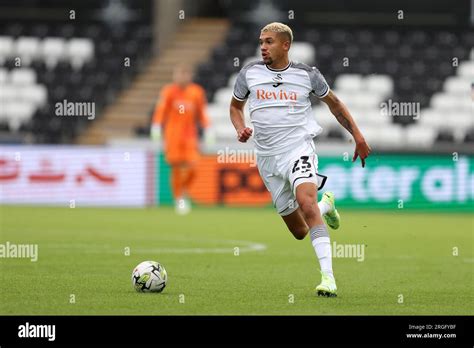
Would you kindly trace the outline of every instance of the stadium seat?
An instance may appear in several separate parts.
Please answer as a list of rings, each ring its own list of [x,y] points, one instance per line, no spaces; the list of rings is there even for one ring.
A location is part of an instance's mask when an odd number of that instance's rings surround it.
[[[228,106],[226,107],[219,104],[209,104],[207,108],[208,113],[211,120],[216,121],[221,119],[225,119],[226,121],[230,121],[229,118],[229,108]]]
[[[366,126],[377,126],[384,127],[392,123],[392,116],[388,115],[383,115],[380,109],[357,109],[351,110],[351,113],[359,124]]]
[[[335,89],[334,88],[333,91],[338,97],[347,107],[351,108],[357,105],[357,98],[359,94],[364,92],[353,93],[346,90],[347,91]]]
[[[445,124],[447,123],[446,113],[441,110],[435,110],[430,108],[428,109],[422,109],[420,113],[420,117],[418,121],[419,124],[429,128],[436,128],[434,129],[441,127]]]
[[[232,74],[228,81],[228,83],[227,87],[232,88],[234,87],[235,83],[235,82],[237,79],[238,73],[233,73],[235,74]]]
[[[91,39],[79,38],[72,38],[66,45],[66,54],[70,61],[71,65],[74,69],[80,69],[85,63],[93,58],[94,54],[94,44]]]
[[[41,46],[41,53],[44,60],[47,66],[51,69],[55,67],[59,61],[66,57],[66,42],[63,38],[53,37],[47,37],[42,41]]]
[[[36,84],[36,85],[23,86],[19,92],[18,98],[23,101],[33,104],[37,108],[41,107],[45,105],[47,101],[47,90],[45,86]]]
[[[314,46],[306,42],[293,42],[290,50],[289,55],[290,60],[297,62],[302,62],[312,66],[315,61],[315,50]],[[260,53],[260,50],[257,52]]]
[[[406,143],[414,148],[428,148],[433,145],[437,133],[435,129],[418,125],[407,127],[406,134]]]
[[[465,112],[460,112],[452,113],[452,115],[451,119],[455,120],[456,126],[458,128],[463,130],[474,126],[474,118],[473,113],[468,111],[463,111]]]
[[[214,102],[218,104],[224,105],[228,105],[231,100],[233,93],[233,88],[228,87],[226,88],[222,88],[218,90],[217,91],[214,97]]]
[[[472,81],[466,78],[460,78],[460,76],[452,76],[447,78],[445,82],[443,87],[444,91],[450,94],[456,94],[458,93],[469,94],[471,89],[471,85]]]
[[[382,96],[383,98],[387,97],[393,93],[394,84],[393,80],[390,76],[384,75],[368,75],[364,80],[365,89],[371,94],[373,93]]]
[[[432,108],[442,110],[450,110],[459,108],[460,102],[461,98],[456,95],[452,95],[443,93],[439,92],[441,93],[436,93],[432,98],[430,104]]]
[[[4,84],[6,85],[0,85],[0,102],[7,103],[14,100],[17,100],[19,95],[19,90],[20,92],[21,88],[22,87],[9,84]]]
[[[34,84],[36,81],[36,74],[34,70],[26,68],[21,68],[19,69],[15,69],[11,71],[10,76],[10,82],[15,85],[22,85],[22,86]]]
[[[21,37],[16,40],[14,49],[15,55],[21,58],[21,62],[22,66],[26,66],[30,65],[33,60],[39,58],[39,52],[40,54],[39,45],[39,39],[35,37]]]
[[[361,109],[366,109],[377,110],[379,109],[379,105],[383,98],[375,93],[371,93],[367,91],[363,91],[365,92],[355,94],[354,97],[354,106]]]
[[[396,147],[400,144],[404,144],[404,132],[402,128],[396,125],[389,125],[382,127],[368,127],[364,128],[364,136],[370,145],[374,147],[385,148],[390,148]]]
[[[17,101],[13,101],[5,104],[5,116],[8,122],[10,129],[14,131],[19,131],[20,126],[31,119],[35,111],[35,106],[32,104]]]
[[[217,140],[222,140],[227,141],[230,139],[236,139],[236,132],[232,125],[230,123],[226,125],[219,125],[214,128],[215,135]]]
[[[458,65],[457,73],[459,76],[463,76],[469,78],[474,79],[474,61],[462,61],[464,62],[460,62],[459,67]]]
[[[320,103],[319,105],[313,107],[313,112],[316,118],[317,123],[323,128],[325,129],[333,125],[337,125],[337,121],[333,115],[331,113],[328,107],[324,103]]]
[[[337,89],[338,91],[349,92],[358,92],[362,90],[363,89],[362,76],[358,74],[340,74],[336,79],[334,83],[334,89]]]
[[[1,68],[0,69],[0,85],[6,84],[8,80],[9,75],[8,70]]]
[[[14,52],[13,48],[14,46],[13,44],[14,42],[12,37],[4,36],[0,36],[0,64],[3,65],[6,59],[7,59],[13,56]]]

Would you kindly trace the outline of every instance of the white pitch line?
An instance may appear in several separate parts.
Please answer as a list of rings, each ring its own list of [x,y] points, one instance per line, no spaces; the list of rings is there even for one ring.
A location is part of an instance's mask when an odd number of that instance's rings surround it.
[[[178,248],[174,247],[168,248],[144,248],[140,247],[136,248],[131,245],[130,249],[131,254],[136,253],[162,253],[197,254],[213,253],[218,254],[234,253],[234,248],[239,247],[238,253],[242,253],[262,251],[268,249],[265,244],[250,241],[228,240],[203,240],[193,239],[188,241],[209,242],[232,245],[232,247],[222,248],[224,247],[213,247],[205,248],[201,247],[195,248]],[[123,252],[123,247],[115,247],[105,244],[101,245],[97,244],[75,243],[69,244],[45,244],[44,247],[54,249],[82,249],[81,251],[88,253],[101,253],[105,252],[110,253],[114,253]],[[180,242],[186,242],[186,239],[179,239]],[[159,244],[159,241],[154,241],[153,244]]]

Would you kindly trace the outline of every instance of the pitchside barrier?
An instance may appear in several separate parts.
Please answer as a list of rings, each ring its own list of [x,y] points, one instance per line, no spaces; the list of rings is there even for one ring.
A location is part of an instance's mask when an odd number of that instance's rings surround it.
[[[143,150],[136,150],[98,147],[66,146],[0,146],[0,204],[42,204],[71,207],[90,206],[144,206],[154,201],[152,194],[148,188],[153,181],[148,163],[153,161],[153,157],[148,161],[149,153]]]
[[[64,206],[126,206],[169,205],[173,203],[170,185],[170,168],[161,152],[139,148],[121,147],[51,146],[0,146],[0,204],[44,204]],[[375,209],[416,209],[460,212],[465,211],[474,212],[474,157],[451,155],[407,155],[377,154],[370,157],[365,168],[361,168],[359,161],[352,163],[349,158],[319,155],[319,172],[328,177],[324,190],[330,190],[335,193],[339,207]],[[196,179],[188,194],[195,205],[254,206],[271,206],[271,197],[260,178],[254,159],[248,158],[244,161],[237,161],[233,156],[204,155],[198,163]]]
[[[400,155],[374,155],[368,159],[366,167],[362,169],[359,161],[352,163],[350,159],[331,156],[319,156],[319,172],[329,177],[322,191],[334,191],[339,207],[378,209],[382,208],[391,209],[396,208],[461,211],[474,211],[474,156]],[[260,177],[254,161],[243,163],[222,163],[217,156],[204,156],[197,165],[197,176],[194,184],[190,190],[190,197],[195,204],[214,204],[244,206],[265,206],[271,204],[271,198]],[[172,203],[169,181],[169,167],[165,162],[163,154],[157,154],[156,167],[156,195],[158,204],[168,204]]]

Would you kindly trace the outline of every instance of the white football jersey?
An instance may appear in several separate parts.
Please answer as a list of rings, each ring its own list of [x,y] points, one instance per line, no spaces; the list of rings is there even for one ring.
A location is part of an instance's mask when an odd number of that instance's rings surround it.
[[[234,98],[240,101],[248,99],[251,120],[254,129],[253,133],[257,154],[263,156],[270,156],[282,153],[290,150],[299,143],[312,138],[321,133],[322,129],[317,123],[311,107],[310,94],[313,94],[320,98],[325,97],[329,92],[329,87],[326,81],[318,69],[302,63],[290,62],[286,68],[277,70],[270,68],[261,61],[256,61],[248,64],[240,71],[235,84],[233,94]]]

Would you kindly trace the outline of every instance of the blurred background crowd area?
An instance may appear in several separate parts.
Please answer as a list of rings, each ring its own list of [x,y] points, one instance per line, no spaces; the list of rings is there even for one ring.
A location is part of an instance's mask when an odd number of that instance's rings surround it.
[[[212,131],[216,141],[213,147],[204,150],[211,153],[225,146],[248,148],[251,144],[238,144],[229,116],[228,107],[236,74],[248,61],[259,59],[258,38],[261,26],[278,20],[291,26],[295,38],[291,51],[291,59],[317,66],[335,92],[348,106],[373,148],[389,152],[474,152],[474,119],[472,111],[474,71],[474,53],[473,10],[470,1],[448,1],[434,0],[383,2],[372,0],[350,1],[258,0],[247,1],[213,0],[103,0],[1,0],[0,5],[0,138],[2,144],[75,144],[92,145],[149,143],[150,120],[162,86],[171,82],[173,66],[178,62],[186,63],[193,69],[196,82],[206,89]],[[314,100],[314,115],[325,131],[317,139],[321,146],[337,147],[348,143],[349,136],[337,123],[326,106]],[[95,117],[57,117],[54,105],[65,102],[94,103]],[[409,108],[402,114],[386,114],[383,110],[396,105]]]

